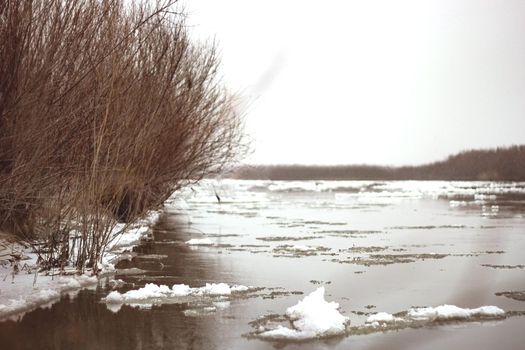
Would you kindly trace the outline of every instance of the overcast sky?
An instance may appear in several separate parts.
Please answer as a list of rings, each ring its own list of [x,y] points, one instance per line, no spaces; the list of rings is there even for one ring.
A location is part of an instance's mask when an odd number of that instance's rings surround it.
[[[221,51],[224,80],[232,90],[242,93],[249,106],[246,112],[246,130],[252,141],[253,153],[245,162],[261,164],[292,163],[315,164],[417,164],[437,160],[462,150],[525,143],[525,0],[366,0],[358,1],[224,0],[185,0],[185,7],[190,16],[188,21],[195,35],[216,39]]]

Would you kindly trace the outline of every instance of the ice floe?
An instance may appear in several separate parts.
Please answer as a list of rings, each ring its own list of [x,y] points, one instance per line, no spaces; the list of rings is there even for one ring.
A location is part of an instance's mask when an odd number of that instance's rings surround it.
[[[391,314],[384,312],[379,312],[377,313],[372,315],[367,318],[366,323],[374,324],[375,323],[379,323],[377,324],[384,323],[393,322],[397,321],[401,321],[403,319],[394,316]]]
[[[461,308],[454,305],[442,305],[437,307],[413,308],[408,311],[407,317],[411,319],[421,321],[421,320],[428,321],[458,319],[468,319],[474,317],[500,317],[505,315],[505,311],[495,306],[483,306],[475,309]]]
[[[287,310],[285,316],[276,315],[272,314],[261,318],[251,323],[255,330],[247,336],[267,340],[302,341],[312,339],[339,335],[350,336],[367,334],[392,330],[399,330],[409,328],[419,328],[434,324],[435,321],[441,324],[449,322],[463,322],[500,320],[510,316],[505,311],[495,306],[483,306],[474,309],[462,308],[452,305],[443,305],[436,307],[430,307],[412,308],[407,311],[392,314],[385,312],[378,312],[368,316],[364,324],[359,324],[355,326],[350,326],[349,318],[342,315],[338,310],[339,304],[332,302],[328,302],[324,299],[325,287],[321,287]],[[283,322],[290,322],[291,327],[284,326]]]
[[[397,314],[397,316],[384,312],[379,312],[368,317],[365,323],[365,327],[379,328],[384,329],[394,328],[398,329],[410,327],[419,327],[436,322],[459,321],[465,321],[499,319],[506,317],[506,312],[498,307],[494,306],[483,306],[473,309],[463,308],[453,305],[443,305],[435,307],[430,307],[412,308],[405,312]]]
[[[142,288],[121,293],[117,291],[113,291],[108,294],[104,300],[107,304],[157,304],[165,302],[176,302],[178,298],[187,297],[212,296],[229,296],[233,294],[246,292],[255,288],[239,285],[229,285],[225,283],[208,283],[202,287],[193,288],[184,284],[176,284],[171,287],[164,285],[159,285],[152,283],[148,283]]]
[[[324,297],[325,291],[325,287],[320,287],[293,306],[286,309],[286,315],[292,323],[292,328],[285,327],[280,325],[276,328],[260,332],[257,336],[267,339],[280,339],[301,340],[331,336],[344,334],[349,323],[349,319],[341,314],[338,310],[339,304],[335,302],[327,302]]]
[[[207,246],[214,245],[214,243],[211,239],[207,238],[203,238],[201,239],[191,239],[187,241],[186,242],[187,245],[200,245]]]
[[[301,252],[314,251],[318,249],[315,247],[304,245],[293,245],[288,248],[288,249],[292,251],[299,251]]]

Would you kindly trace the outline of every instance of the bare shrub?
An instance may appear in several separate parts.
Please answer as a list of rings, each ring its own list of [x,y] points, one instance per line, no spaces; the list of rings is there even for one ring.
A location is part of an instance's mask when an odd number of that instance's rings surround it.
[[[233,96],[223,87],[217,76],[218,60],[215,45],[192,43],[189,39],[183,16],[173,0],[129,4],[121,0],[92,0],[66,1],[61,0],[7,1],[0,3],[0,226],[25,238],[40,239],[41,258],[45,267],[57,267],[71,262],[80,269],[96,266],[113,235],[112,230],[117,220],[132,223],[147,211],[161,205],[173,191],[210,175],[221,172],[239,153],[241,142],[241,127]]]

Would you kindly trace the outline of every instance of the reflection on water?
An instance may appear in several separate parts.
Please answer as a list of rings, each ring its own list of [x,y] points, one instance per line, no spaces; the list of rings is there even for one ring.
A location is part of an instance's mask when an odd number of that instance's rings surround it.
[[[98,302],[100,298],[99,294],[83,290],[75,301],[71,301],[66,297],[49,309],[39,309],[25,316],[21,322],[17,323],[10,321],[3,323],[0,329],[0,337],[3,349],[125,349],[162,348],[167,345],[174,349],[181,348],[188,348],[189,344],[202,345],[209,348],[208,339],[200,334],[199,319],[185,318],[180,311],[180,307],[173,305],[141,311],[124,306],[119,313],[115,314],[107,310],[106,306]]]
[[[241,284],[267,288],[258,297],[234,300],[206,313],[193,312],[196,305],[178,304],[153,306],[150,310],[123,306],[116,314],[100,301],[110,290],[102,286],[96,291],[84,291],[72,299],[65,297],[50,308],[36,310],[25,315],[18,322],[8,321],[0,323],[0,348],[11,349],[269,349],[276,347],[311,349],[375,349],[440,349],[445,347],[481,349],[502,348],[515,349],[524,339],[525,318],[516,317],[497,322],[461,324],[324,340],[295,344],[265,341],[243,337],[253,331],[250,322],[268,314],[283,314],[287,308],[321,285],[326,287],[327,299],[338,302],[344,315],[349,317],[354,327],[363,324],[368,315],[381,311],[392,313],[406,310],[413,306],[436,306],[447,303],[472,308],[484,305],[496,305],[508,311],[525,310],[522,298],[510,298],[525,291],[523,274],[525,242],[525,185],[521,183],[423,182],[389,182],[327,181],[313,182],[225,181],[221,183],[205,183],[186,197],[186,203],[175,199],[167,205],[166,212],[154,230],[153,239],[134,249],[134,255],[118,264],[118,269],[141,268],[144,273],[115,276],[125,282],[121,292],[142,287],[147,283],[170,285],[184,283],[196,288],[211,283]],[[193,238],[207,238],[214,243],[210,246],[190,246],[184,243]],[[221,196],[221,204],[217,203],[215,191]]]
[[[0,344],[2,349],[159,349],[166,348],[175,349],[196,348],[213,349],[219,340],[208,337],[206,320],[183,316],[184,307],[180,305],[167,305],[144,310],[140,310],[124,305],[118,313],[112,313],[100,300],[109,291],[101,287],[94,291],[82,291],[72,301],[67,295],[49,309],[39,309],[24,315],[20,322],[7,321],[0,324]],[[148,271],[144,276],[116,276],[128,282],[128,288],[134,283],[140,284],[150,280],[170,284],[182,282],[198,284],[202,281],[211,281],[214,272],[212,258],[208,256],[196,254],[183,245],[167,245],[162,242],[175,239],[174,232],[183,232],[175,214],[163,218],[157,227],[155,234],[156,241],[146,243],[135,250],[140,254],[154,254],[165,255],[161,262],[155,258],[151,260],[138,258],[131,262],[120,262],[121,267],[137,267]]]

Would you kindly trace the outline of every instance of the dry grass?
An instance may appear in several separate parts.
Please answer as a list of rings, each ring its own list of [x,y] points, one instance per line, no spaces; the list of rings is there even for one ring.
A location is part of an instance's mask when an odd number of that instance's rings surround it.
[[[0,3],[0,228],[26,238],[45,239],[46,248],[41,250],[43,262],[48,267],[73,263],[80,269],[96,266],[107,244],[116,221],[133,222],[147,211],[160,205],[174,191],[208,175],[221,172],[238,154],[241,142],[240,119],[235,110],[235,99],[222,85],[217,76],[218,61],[214,45],[190,42],[182,14],[174,1],[164,0],[130,4],[121,0],[84,0],[74,1],[52,0],[25,1],[7,0]],[[71,229],[79,231],[76,240],[68,236]]]

